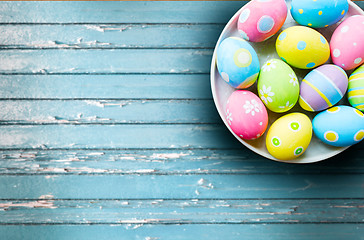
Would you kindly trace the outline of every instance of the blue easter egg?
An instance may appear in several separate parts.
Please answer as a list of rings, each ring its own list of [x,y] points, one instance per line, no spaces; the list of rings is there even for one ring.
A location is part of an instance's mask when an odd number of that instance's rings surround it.
[[[349,6],[347,0],[296,0],[292,0],[291,7],[291,14],[295,21],[301,25],[317,28],[327,27],[328,26],[337,23],[340,19],[344,17],[348,10]]]
[[[347,106],[342,105],[331,108],[316,115],[312,122],[315,135],[321,140],[326,143],[333,146],[340,147],[350,146],[359,142],[364,138],[364,113],[355,108]]]
[[[240,89],[246,88],[252,85],[256,80],[258,76],[260,69],[260,65],[258,57],[254,49],[248,42],[243,39],[236,37],[230,37],[223,40],[218,47],[216,55],[217,59],[217,67],[221,77],[230,85],[235,88]]]

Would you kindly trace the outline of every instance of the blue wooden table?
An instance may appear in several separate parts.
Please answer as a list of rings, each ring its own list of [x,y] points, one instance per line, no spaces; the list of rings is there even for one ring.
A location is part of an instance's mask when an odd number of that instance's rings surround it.
[[[301,165],[284,164],[265,159],[245,148],[234,138],[223,124],[213,103],[210,86],[209,70],[213,49],[220,33],[229,19],[245,2],[0,2],[0,239],[140,239],[144,240],[187,239],[364,239],[364,142],[356,145],[335,157],[317,164]],[[356,3],[363,8],[364,2]]]

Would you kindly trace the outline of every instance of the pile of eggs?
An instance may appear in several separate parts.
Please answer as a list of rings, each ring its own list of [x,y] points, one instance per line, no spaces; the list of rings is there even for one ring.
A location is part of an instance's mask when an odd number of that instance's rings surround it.
[[[293,19],[300,25],[289,27],[280,32],[275,43],[275,50],[280,58],[271,58],[261,66],[256,52],[249,42],[263,42],[279,32],[286,19],[288,11],[285,0],[252,0],[241,9],[237,24],[240,37],[228,37],[222,40],[216,49],[216,63],[219,74],[224,81],[235,89],[226,102],[226,122],[234,133],[241,138],[247,140],[253,140],[262,136],[266,132],[265,144],[268,151],[275,159],[286,160],[291,160],[303,154],[309,146],[313,132],[317,138],[326,144],[337,147],[349,146],[360,142],[364,137],[364,15],[358,15],[351,16],[343,20],[349,8],[348,0],[292,0],[290,11]],[[324,28],[342,21],[332,34],[330,42],[315,28]],[[271,124],[267,131],[269,110],[282,115]],[[294,69],[309,69],[308,73],[303,80],[299,81]],[[346,95],[351,106],[341,105],[334,106]],[[298,103],[304,111],[285,114]],[[316,114],[312,120],[303,112],[312,112]],[[256,93],[245,89],[256,84]],[[346,72],[355,69],[349,77]]]

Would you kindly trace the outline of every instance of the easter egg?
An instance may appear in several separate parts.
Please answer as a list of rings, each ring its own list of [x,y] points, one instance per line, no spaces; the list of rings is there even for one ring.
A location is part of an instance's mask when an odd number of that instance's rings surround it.
[[[218,47],[216,56],[217,60],[217,67],[221,77],[230,85],[235,88],[241,89],[246,88],[252,85],[256,80],[258,76],[260,68],[260,65],[258,57],[254,49],[248,42],[243,39],[235,37],[230,37],[223,40]]]
[[[358,68],[350,75],[348,85],[348,93],[347,95],[349,103],[354,107],[362,111],[364,111],[364,64]]]
[[[309,72],[301,82],[300,91],[300,96],[299,103],[302,108],[308,111],[320,111],[328,108],[334,105],[341,100],[345,93],[347,89],[348,85],[348,80],[346,72],[338,66],[331,64],[325,64]]]
[[[344,17],[348,10],[349,5],[347,0],[334,0],[336,1],[328,0],[292,0],[291,4],[291,8],[290,12],[294,20],[301,25],[317,28],[327,27],[328,26],[334,24]]]
[[[249,140],[258,138],[264,133],[267,127],[268,123],[268,116],[267,111],[264,105],[257,95],[251,92],[246,90],[235,90],[230,96],[226,104],[226,121],[234,133],[241,138]]]
[[[288,28],[281,32],[276,41],[276,49],[279,56],[283,60],[292,66],[297,68],[306,69],[311,69],[318,66],[323,64],[329,59],[330,55],[330,50],[329,45],[327,41],[324,36],[317,31],[311,28],[302,26],[294,26]]]
[[[341,67],[345,70],[350,70],[356,68],[364,62],[364,15],[354,15],[344,20],[335,30],[333,34],[330,42],[331,56],[333,63]]]
[[[349,146],[359,142],[364,138],[364,114],[360,111],[352,107],[341,105],[331,108],[316,115],[313,121],[313,129],[315,134],[319,139],[328,144],[333,146],[342,147]]]
[[[237,23],[237,27],[240,34],[244,39],[250,41],[255,42],[259,42],[263,41],[267,39],[276,33],[282,26],[287,16],[287,8],[286,4],[284,0],[253,0],[248,3],[242,7]]]
[[[281,160],[290,160],[298,157],[303,154],[308,147],[312,137],[312,125],[310,120],[305,114],[301,113],[290,113],[279,118],[272,124],[267,133],[266,140],[266,146],[269,153],[274,157]]]
[[[289,65],[279,59],[271,59],[265,63],[262,67],[259,75],[257,87],[259,96],[269,110],[276,112],[283,112],[287,111],[293,107],[296,103],[299,97],[299,83],[297,77],[295,73]]]

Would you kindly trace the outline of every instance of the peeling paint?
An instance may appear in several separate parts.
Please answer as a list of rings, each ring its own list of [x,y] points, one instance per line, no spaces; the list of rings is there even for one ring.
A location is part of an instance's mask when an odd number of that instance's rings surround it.
[[[85,25],[86,29],[91,30],[95,30],[100,32],[104,32],[104,29],[97,25]]]
[[[87,28],[85,29],[93,30],[101,32],[110,31],[119,31],[121,32],[131,28],[131,26],[124,26],[126,27],[120,26],[121,27],[116,26],[106,25],[83,25]]]
[[[50,194],[44,194],[46,195],[42,195],[38,198],[41,199],[54,199],[54,195]]]
[[[161,238],[157,237],[151,237],[147,236],[149,237],[145,237],[145,240],[157,240]]]
[[[185,156],[189,155],[190,154],[182,153],[173,153],[161,154],[155,153],[150,157],[153,159],[175,159]]]
[[[208,182],[208,180],[202,178],[198,180],[197,185],[207,189],[213,189],[214,187],[212,183]]]
[[[100,101],[92,100],[85,100],[84,102],[89,105],[91,105],[103,108],[109,106],[115,106],[122,107],[131,104],[131,101],[110,101],[104,100]]]
[[[313,186],[315,185],[311,182],[307,180],[305,180],[305,182],[307,185],[303,187],[295,189],[289,192],[304,191],[312,187]]]
[[[7,210],[10,208],[17,207],[38,208],[49,208],[53,209],[58,207],[54,206],[54,202],[53,201],[45,200],[39,200],[37,201],[28,202],[16,203],[11,202],[5,203],[0,203],[0,208],[4,208],[2,209]]]
[[[105,155],[105,153],[103,152],[91,152],[93,153],[89,153],[86,155],[93,156],[98,156]]]
[[[154,169],[138,169],[140,170],[135,170],[136,173],[153,173],[157,171]]]

